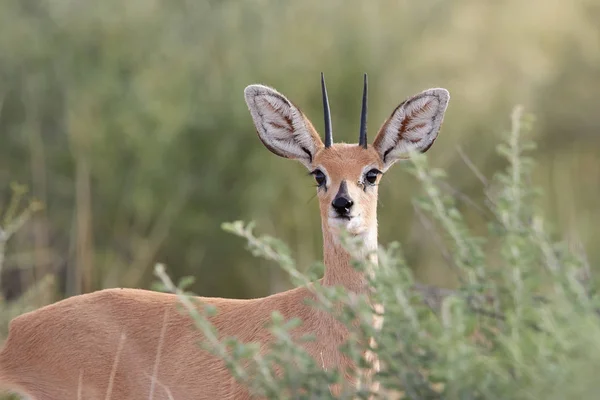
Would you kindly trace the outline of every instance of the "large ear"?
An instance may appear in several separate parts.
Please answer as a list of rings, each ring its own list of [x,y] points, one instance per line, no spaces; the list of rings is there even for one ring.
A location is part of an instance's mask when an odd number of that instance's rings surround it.
[[[450,96],[448,90],[441,88],[427,90],[406,100],[397,107],[381,128],[373,144],[384,163],[384,169],[388,169],[395,162],[408,156],[410,151],[425,152],[432,146],[439,132]]]
[[[270,151],[279,156],[299,160],[309,169],[317,151],[323,144],[319,136],[310,122],[299,109],[295,106],[284,96],[273,89],[262,85],[249,85],[244,92],[246,101],[253,119],[259,137],[263,143]]]

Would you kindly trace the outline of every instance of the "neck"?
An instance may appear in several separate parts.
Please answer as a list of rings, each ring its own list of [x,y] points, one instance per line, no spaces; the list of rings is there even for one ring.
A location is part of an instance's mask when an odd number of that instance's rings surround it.
[[[322,284],[326,286],[332,286],[339,285],[356,292],[362,292],[367,289],[365,273],[358,270],[351,265],[352,258],[348,251],[341,244],[338,232],[328,226],[325,220],[322,225],[323,230],[324,256],[325,272]],[[376,221],[369,229],[355,237],[359,236],[361,240],[360,246],[362,246],[359,256],[363,257],[370,253],[370,260],[376,263],[377,237],[377,226]]]

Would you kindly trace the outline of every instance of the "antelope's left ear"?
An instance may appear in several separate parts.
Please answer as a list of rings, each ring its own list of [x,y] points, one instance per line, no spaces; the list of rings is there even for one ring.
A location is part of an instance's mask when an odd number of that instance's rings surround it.
[[[394,162],[407,157],[410,151],[425,152],[432,146],[439,132],[450,97],[448,90],[441,88],[433,88],[425,91],[406,100],[397,107],[381,128],[373,144],[384,164],[384,170],[388,169]]]
[[[323,143],[308,118],[289,100],[275,89],[261,85],[250,85],[244,91],[247,104],[260,139],[269,150],[278,156],[298,160],[310,170],[315,155],[319,149],[323,147]]]

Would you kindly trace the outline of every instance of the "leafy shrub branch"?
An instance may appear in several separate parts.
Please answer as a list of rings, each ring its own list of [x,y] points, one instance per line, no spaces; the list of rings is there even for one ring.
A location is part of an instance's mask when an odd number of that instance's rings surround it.
[[[332,384],[341,384],[344,388],[341,398],[397,398],[432,399],[436,398],[491,399],[585,398],[595,393],[594,365],[600,360],[600,324],[598,318],[598,299],[584,255],[570,249],[568,243],[555,239],[535,202],[541,192],[532,186],[531,175],[535,164],[529,154],[535,147],[528,137],[533,121],[518,106],[511,116],[511,127],[498,147],[498,154],[506,160],[506,168],[485,183],[486,206],[489,210],[488,234],[482,237],[473,234],[457,205],[457,197],[446,190],[444,171],[430,167],[424,155],[414,155],[407,168],[422,184],[424,194],[414,201],[415,206],[442,234],[442,244],[449,266],[458,276],[459,286],[455,289],[435,288],[415,282],[397,242],[378,249],[378,264],[359,256],[360,244],[344,236],[345,247],[355,256],[354,267],[366,271],[371,290],[368,296],[349,293],[341,288],[321,286],[312,272],[321,270],[323,265],[315,264],[306,275],[298,270],[287,246],[276,238],[255,235],[254,225],[238,222],[223,224],[224,229],[245,239],[252,254],[274,262],[287,272],[294,284],[308,286],[315,294],[314,306],[332,314],[348,328],[351,338],[342,350],[360,367],[353,373],[361,383],[361,372],[371,366],[364,352],[374,352],[383,365],[373,378],[381,385],[377,392],[372,392],[369,385],[344,386],[343,371],[325,370],[302,349],[303,340],[293,341],[289,331],[303,322],[298,320],[285,321],[279,313],[273,313],[270,329],[276,339],[267,350],[257,343],[240,343],[234,338],[220,338],[191,296],[171,282],[162,266],[155,270],[166,290],[176,292],[206,338],[206,348],[223,359],[237,380],[248,385],[254,394],[268,398],[320,399],[333,398],[329,389]],[[382,328],[376,330],[372,324],[375,317],[384,317]],[[378,315],[371,304],[383,304],[383,315]]]

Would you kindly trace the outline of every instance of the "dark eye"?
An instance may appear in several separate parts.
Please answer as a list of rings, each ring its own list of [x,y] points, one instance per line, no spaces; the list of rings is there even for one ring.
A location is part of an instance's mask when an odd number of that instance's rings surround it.
[[[365,178],[367,182],[371,184],[375,184],[377,177],[377,176],[382,172],[376,169],[372,169],[365,174]]]
[[[313,171],[312,173],[318,186],[320,187],[323,186],[326,180],[325,174],[320,170],[316,169],[318,170]]]

